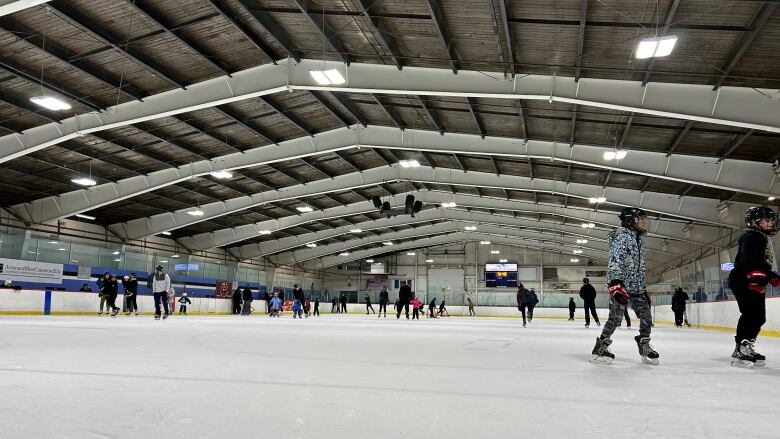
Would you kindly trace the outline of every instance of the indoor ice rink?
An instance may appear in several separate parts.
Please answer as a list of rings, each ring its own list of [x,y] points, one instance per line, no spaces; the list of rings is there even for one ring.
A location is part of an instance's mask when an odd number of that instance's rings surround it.
[[[780,438],[780,422],[772,411],[780,400],[780,292],[778,220],[780,169],[780,0],[0,0],[0,438],[502,438]]]

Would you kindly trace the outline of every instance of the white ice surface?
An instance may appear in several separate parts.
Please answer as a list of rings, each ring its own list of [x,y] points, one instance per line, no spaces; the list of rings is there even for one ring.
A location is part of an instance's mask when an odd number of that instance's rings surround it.
[[[769,358],[766,368],[749,370],[729,366],[733,334],[662,326],[655,328],[652,342],[661,355],[661,366],[641,364],[631,330],[619,328],[612,348],[618,359],[609,366],[588,363],[598,328],[583,329],[583,321],[536,320],[525,330],[519,320],[451,318],[411,321],[352,315],[305,319],[252,317],[173,317],[163,322],[147,317],[0,317],[0,438],[427,438],[780,438],[780,339],[761,338],[758,348]]]

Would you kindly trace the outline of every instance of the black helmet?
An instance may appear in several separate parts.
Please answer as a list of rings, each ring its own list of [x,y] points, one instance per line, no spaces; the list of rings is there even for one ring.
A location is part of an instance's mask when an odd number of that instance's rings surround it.
[[[161,265],[159,265],[155,267],[155,270],[159,271],[163,271],[163,266]]]
[[[754,206],[747,210],[745,218],[745,223],[748,228],[754,230],[759,231],[767,235],[771,236],[776,234],[779,226],[776,213],[770,208],[766,206]],[[774,220],[774,225],[772,229],[765,231],[758,228],[758,222],[763,219]]]
[[[584,279],[583,277],[583,283],[587,283],[585,284],[589,283],[589,278],[585,277]]]
[[[637,221],[642,218],[646,218],[647,216],[646,212],[642,208],[629,207],[625,207],[618,216],[621,221],[621,226],[629,228],[632,228],[642,233],[646,232],[643,230],[638,230],[635,226]]]

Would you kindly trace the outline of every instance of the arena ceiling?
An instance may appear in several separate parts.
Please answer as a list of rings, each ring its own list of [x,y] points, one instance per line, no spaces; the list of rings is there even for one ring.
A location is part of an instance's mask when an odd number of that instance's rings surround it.
[[[97,223],[127,242],[165,233],[192,252],[223,246],[238,259],[265,257],[279,263],[317,261],[322,267],[387,252],[390,240],[394,251],[472,240],[487,240],[563,252],[579,247],[591,259],[603,258],[605,234],[618,223],[614,213],[626,205],[641,205],[651,213],[650,260],[656,268],[719,249],[734,236],[746,206],[763,203],[780,193],[780,89],[780,1],[486,0],[324,0],[57,0],[4,2],[0,7],[0,182],[3,210],[28,225],[67,219]],[[401,206],[406,193],[426,202],[418,218],[383,218],[369,202],[375,195]],[[635,60],[634,47],[642,37],[675,34],[679,41],[671,57]],[[345,74],[346,85],[322,87],[307,71],[334,68]],[[54,96],[72,105],[67,111],[46,110],[28,99],[41,95]],[[70,180],[88,175],[98,184],[85,189]],[[626,159],[606,161],[604,152],[627,150]],[[399,160],[417,159],[421,168],[399,168]],[[233,177],[221,180],[210,173],[228,169]],[[605,203],[589,203],[592,197],[606,197]],[[441,208],[441,203],[454,201],[457,208]],[[201,217],[186,213],[200,208]]]

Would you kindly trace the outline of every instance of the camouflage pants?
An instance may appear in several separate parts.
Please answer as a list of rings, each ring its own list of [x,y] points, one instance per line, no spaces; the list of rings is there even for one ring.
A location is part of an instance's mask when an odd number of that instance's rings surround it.
[[[629,303],[636,313],[640,320],[640,326],[639,331],[641,335],[649,336],[651,332],[652,318],[651,310],[644,295],[630,295],[630,299]],[[621,325],[626,307],[618,305],[612,302],[609,307],[610,312],[608,320],[604,326],[602,333],[602,337],[609,338],[614,333],[615,329]]]

